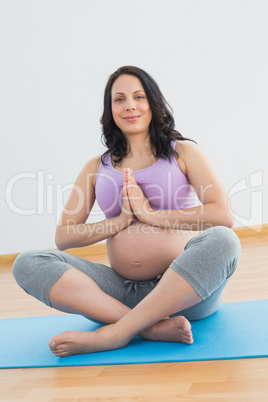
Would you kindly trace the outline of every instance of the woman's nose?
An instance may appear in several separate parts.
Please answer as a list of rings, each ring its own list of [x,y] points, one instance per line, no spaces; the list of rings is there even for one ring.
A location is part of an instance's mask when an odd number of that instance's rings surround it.
[[[135,103],[131,98],[130,100],[126,100],[125,106],[125,110],[135,110],[136,106],[135,108]]]

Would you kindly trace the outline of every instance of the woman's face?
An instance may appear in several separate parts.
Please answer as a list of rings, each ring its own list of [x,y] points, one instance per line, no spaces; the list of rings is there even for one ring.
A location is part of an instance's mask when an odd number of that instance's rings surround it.
[[[147,135],[149,130],[149,126],[152,118],[152,114],[146,94],[140,81],[136,76],[124,74],[117,78],[112,87],[111,92],[112,115],[116,124],[125,135],[142,134]]]

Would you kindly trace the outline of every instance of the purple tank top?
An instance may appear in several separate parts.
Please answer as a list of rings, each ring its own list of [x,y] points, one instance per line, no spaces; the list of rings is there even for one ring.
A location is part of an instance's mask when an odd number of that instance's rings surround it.
[[[160,158],[150,167],[137,171],[133,172],[136,181],[149,201],[151,206],[155,210],[172,210],[185,209],[196,206],[200,204],[196,195],[188,179],[183,173],[180,168],[175,157],[171,156],[171,163],[166,159]],[[97,175],[95,187],[96,199],[101,209],[104,213],[107,219],[117,216],[121,213],[122,205],[123,173],[117,170],[112,166],[110,153],[105,159],[106,165],[101,162]],[[172,140],[172,147],[175,148],[176,140]]]

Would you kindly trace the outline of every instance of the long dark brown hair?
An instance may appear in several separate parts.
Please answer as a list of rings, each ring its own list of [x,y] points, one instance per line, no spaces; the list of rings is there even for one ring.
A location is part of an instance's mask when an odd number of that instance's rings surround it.
[[[155,151],[154,155],[156,159],[160,158],[165,158],[169,160],[172,155],[178,157],[178,153],[172,148],[171,143],[172,139],[183,140],[192,140],[181,135],[175,128],[175,123],[172,114],[172,110],[162,94],[156,81],[146,72],[138,67],[130,66],[124,66],[117,69],[109,78],[105,88],[104,97],[104,108],[100,121],[102,125],[102,134],[101,138],[103,143],[108,149],[101,157],[102,162],[105,163],[105,158],[109,153],[115,157],[114,161],[116,165],[120,165],[123,159],[130,151],[129,142],[118,126],[115,123],[112,115],[111,98],[111,91],[113,84],[117,78],[124,74],[136,76],[140,81],[146,94],[152,113],[152,118],[149,129],[149,133],[152,146]]]

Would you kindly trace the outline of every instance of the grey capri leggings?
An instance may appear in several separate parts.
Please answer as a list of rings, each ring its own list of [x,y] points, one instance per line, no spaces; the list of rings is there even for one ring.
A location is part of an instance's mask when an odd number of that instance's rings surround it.
[[[229,279],[237,267],[241,251],[240,241],[235,233],[229,228],[222,226],[217,226],[206,230],[193,238],[187,243],[183,252],[171,263],[170,268],[183,277],[196,291],[203,300],[199,303],[173,315],[183,315],[190,321],[204,318],[215,312],[221,303],[222,292]],[[88,276],[106,293],[131,308],[135,307],[142,299],[151,292],[161,279],[161,275],[151,280],[145,281],[132,281],[120,276],[109,266],[92,262],[59,250],[37,250],[20,253],[15,260],[13,266],[13,274],[18,284],[28,293],[50,307],[49,294],[56,281],[69,269],[74,267]]]

